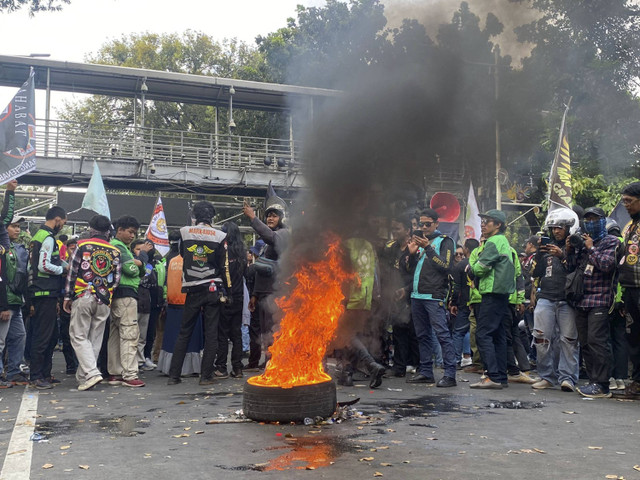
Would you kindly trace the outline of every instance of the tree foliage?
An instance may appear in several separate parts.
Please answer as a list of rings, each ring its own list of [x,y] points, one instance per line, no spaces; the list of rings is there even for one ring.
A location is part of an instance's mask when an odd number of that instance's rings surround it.
[[[32,17],[36,12],[49,11],[56,11],[61,10],[63,4],[69,4],[71,0],[0,0],[0,12],[11,12],[19,10],[25,7],[29,9],[29,13]]]

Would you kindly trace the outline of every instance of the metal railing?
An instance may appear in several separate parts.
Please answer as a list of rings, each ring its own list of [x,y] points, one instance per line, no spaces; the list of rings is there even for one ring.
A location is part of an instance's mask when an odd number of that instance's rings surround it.
[[[252,167],[267,169],[285,168],[292,171],[299,167],[298,149],[294,141],[286,139],[277,139],[197,132],[115,125],[87,124],[58,120],[37,120],[37,149],[39,156],[62,158],[110,158],[140,160],[162,164],[233,169]]]

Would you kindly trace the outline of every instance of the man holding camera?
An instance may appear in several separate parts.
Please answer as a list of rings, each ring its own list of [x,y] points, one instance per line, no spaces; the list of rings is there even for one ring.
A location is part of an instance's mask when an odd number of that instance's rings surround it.
[[[593,207],[585,209],[584,222],[586,233],[582,235],[583,243],[569,248],[568,261],[572,269],[577,269],[577,274],[583,275],[583,297],[575,303],[578,337],[590,383],[585,386],[578,387],[577,391],[583,396],[593,398],[610,397],[609,384],[609,376],[611,365],[609,318],[609,311],[614,299],[617,247],[620,243],[616,237],[607,234],[606,225],[606,215],[601,208]]]
[[[537,353],[537,369],[541,380],[531,385],[535,389],[551,388],[559,382],[563,391],[574,391],[578,378],[578,334],[575,321],[576,310],[567,303],[565,291],[566,278],[569,271],[566,258],[566,246],[571,228],[577,229],[577,215],[569,208],[560,208],[549,213],[545,225],[549,230],[551,237],[541,237],[538,250],[535,255],[531,270],[537,289],[534,304],[534,328],[532,332]],[[555,354],[559,348],[559,357]],[[559,358],[557,364],[555,358]]]

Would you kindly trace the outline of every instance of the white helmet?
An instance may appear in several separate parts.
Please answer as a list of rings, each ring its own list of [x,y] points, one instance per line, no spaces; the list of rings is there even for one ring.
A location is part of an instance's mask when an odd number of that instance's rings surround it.
[[[549,212],[545,221],[545,228],[562,227],[569,227],[569,234],[575,234],[579,227],[579,219],[577,214],[571,209],[564,207],[560,207]]]

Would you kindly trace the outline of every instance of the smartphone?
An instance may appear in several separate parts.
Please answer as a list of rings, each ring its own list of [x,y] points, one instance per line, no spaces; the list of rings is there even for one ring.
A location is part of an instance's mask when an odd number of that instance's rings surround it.
[[[424,238],[424,235],[422,230],[414,230],[412,233],[413,236],[418,236],[416,237]]]
[[[541,236],[541,240],[540,244],[543,246],[549,245],[551,242],[551,238],[546,236]]]

